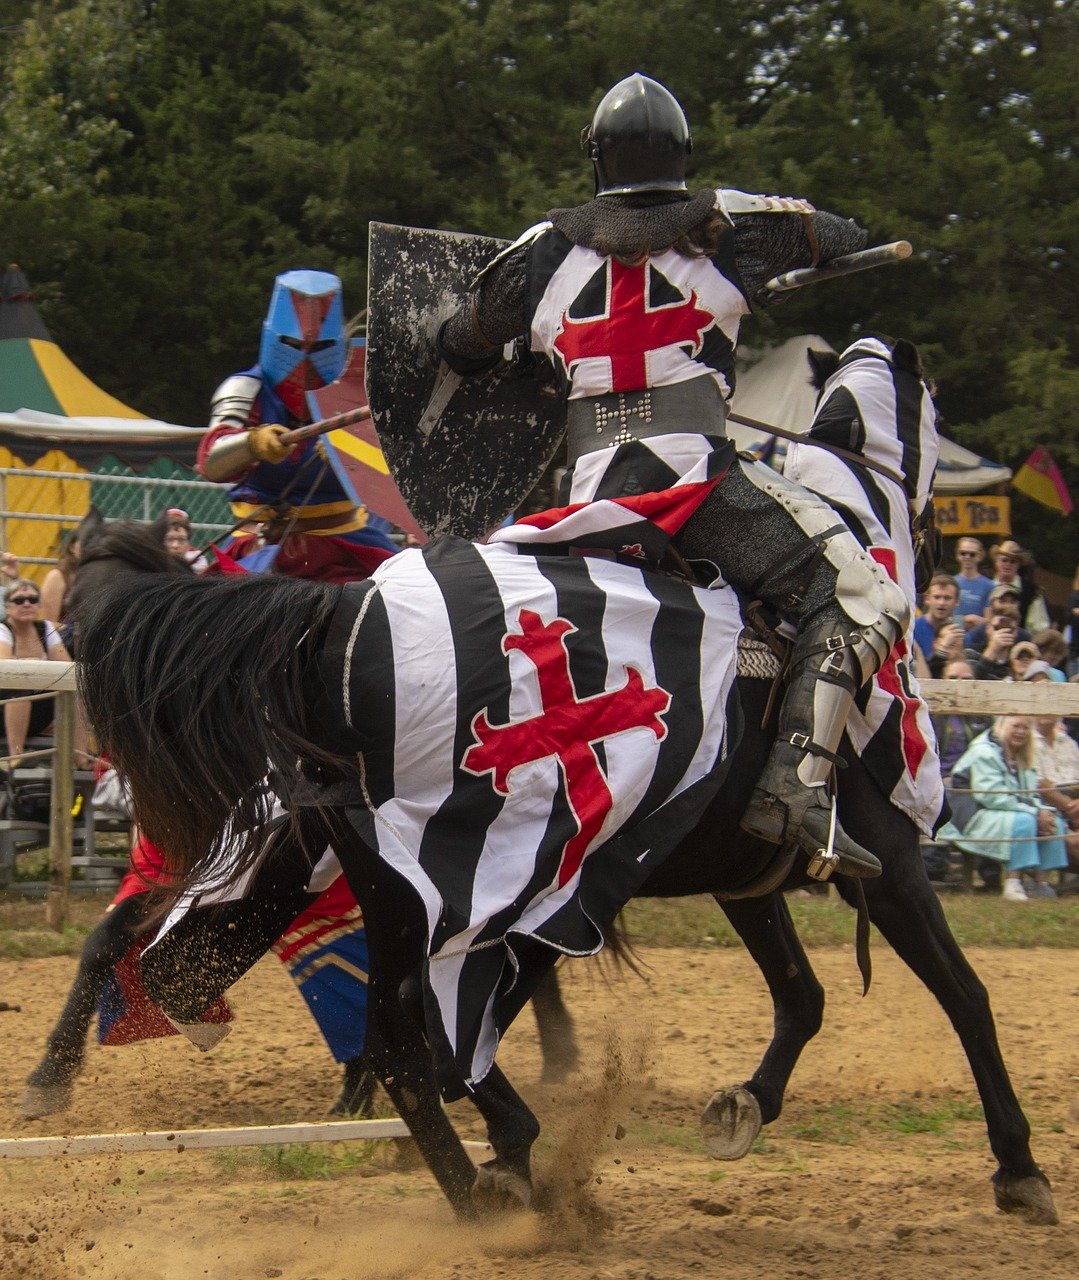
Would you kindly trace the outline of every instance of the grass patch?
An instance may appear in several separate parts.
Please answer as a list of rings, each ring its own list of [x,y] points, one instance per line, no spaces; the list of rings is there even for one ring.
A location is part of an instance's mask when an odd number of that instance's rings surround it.
[[[347,1144],[304,1143],[276,1145],[243,1149],[239,1148],[219,1150],[213,1153],[214,1164],[227,1176],[257,1176],[279,1181],[305,1181],[330,1180],[359,1167],[370,1166],[375,1162],[376,1144],[371,1142],[351,1142]]]
[[[1042,947],[1074,949],[1079,935],[1079,896],[1024,904],[1019,910],[994,895],[946,895],[940,899],[947,921],[961,946]],[[717,905],[708,897],[680,899],[638,899],[630,903],[623,915],[635,943],[646,945],[705,948],[742,946],[740,940]],[[786,900],[799,935],[806,947],[850,947],[854,941],[855,915],[842,901],[817,894],[804,898],[788,896]]]
[[[922,1106],[912,1102],[887,1103],[874,1110],[868,1123],[870,1127],[879,1131],[891,1131],[902,1135],[931,1133],[941,1135],[946,1133],[959,1121],[985,1120],[981,1104],[957,1099],[930,1106]]]
[[[864,1108],[846,1102],[838,1102],[819,1110],[807,1121],[782,1123],[783,1133],[809,1142],[834,1145],[854,1145],[865,1130],[902,1136],[928,1134],[943,1136],[950,1135],[957,1123],[984,1120],[983,1108],[976,1102],[959,1098],[923,1104],[911,1100],[893,1103],[885,1103]],[[953,1144],[964,1148],[968,1144],[961,1140]]]
[[[853,1105],[848,1103],[833,1103],[815,1113],[811,1120],[784,1126],[792,1136],[812,1142],[839,1145],[850,1145],[856,1140],[858,1123],[861,1118]]]
[[[13,891],[0,893],[0,959],[26,959],[79,954],[86,936],[98,921],[112,897],[110,892],[72,894],[69,900],[69,921],[63,930],[55,931],[48,928],[45,919],[45,904],[42,898],[26,898]]]
[[[683,1151],[701,1152],[702,1144],[699,1128],[696,1124],[682,1125],[673,1125],[647,1119],[636,1119],[627,1124],[627,1131],[631,1138],[645,1146],[660,1145],[671,1147]]]
[[[946,895],[940,900],[952,930],[961,946],[1041,947],[1074,949],[1079,932],[1079,895],[1016,906],[991,895]],[[79,954],[84,939],[110,900],[110,893],[71,894],[69,924],[59,933],[46,928],[43,899],[24,899],[14,890],[0,893],[0,958],[20,959]],[[742,946],[719,907],[707,896],[679,899],[642,899],[631,902],[624,915],[634,941],[641,945],[702,948]],[[839,900],[816,894],[807,898],[788,896],[788,905],[801,939],[808,948],[852,947],[856,915]]]

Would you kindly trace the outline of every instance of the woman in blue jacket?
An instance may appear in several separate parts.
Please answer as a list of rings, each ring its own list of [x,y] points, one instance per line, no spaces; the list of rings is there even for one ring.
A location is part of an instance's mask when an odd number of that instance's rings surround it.
[[[941,829],[940,836],[962,850],[1007,864],[1002,896],[1011,900],[1056,897],[1047,873],[1067,866],[1063,818],[1040,800],[1037,774],[1033,766],[1034,742],[1029,716],[997,716],[991,728],[975,738],[953,768],[953,782],[957,773],[969,772],[971,797],[978,808],[960,830],[952,820]],[[1023,873],[1031,873],[1034,879],[1028,891],[1023,882]]]

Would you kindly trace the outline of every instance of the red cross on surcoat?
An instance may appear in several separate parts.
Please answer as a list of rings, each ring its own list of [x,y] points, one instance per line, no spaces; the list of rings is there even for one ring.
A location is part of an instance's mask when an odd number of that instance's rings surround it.
[[[607,315],[577,321],[564,311],[554,347],[560,352],[568,374],[576,361],[591,357],[610,358],[612,374],[612,392],[642,390],[648,387],[646,357],[648,353],[673,345],[691,345],[694,354],[700,351],[703,333],[715,323],[715,316],[697,305],[696,291],[676,303],[652,307],[648,306],[647,283],[648,262],[631,267],[612,259],[610,263],[609,309]]]
[[[518,621],[522,632],[507,634],[503,641],[503,651],[521,650],[536,667],[543,711],[525,720],[499,726],[490,725],[485,711],[478,713],[471,724],[476,743],[466,751],[461,767],[473,774],[491,773],[493,786],[501,794],[508,794],[510,773],[518,766],[553,757],[559,762],[568,801],[579,828],[564,848],[558,874],[559,887],[572,878],[613,806],[613,798],[592,744],[633,728],[649,728],[660,741],[666,736],[666,726],[660,718],[669,707],[672,695],[658,686],[646,690],[640,670],[628,665],[624,687],[578,701],[571,676],[565,636],[577,629],[565,619],[557,618],[545,625],[537,613],[522,608]]]
[[[906,660],[908,653],[905,639],[901,637],[893,647],[875,677],[879,686],[898,700],[902,706],[901,725],[901,742],[906,765],[911,778],[915,778],[928,747],[918,721],[919,699],[913,696],[897,664]],[[898,581],[895,550],[884,547],[869,547],[868,551],[871,557],[883,566],[893,581]]]

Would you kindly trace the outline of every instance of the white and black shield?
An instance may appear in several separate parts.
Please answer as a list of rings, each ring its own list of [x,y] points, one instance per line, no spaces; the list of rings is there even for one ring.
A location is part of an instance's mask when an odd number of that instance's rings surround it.
[[[412,514],[430,536],[449,533],[479,540],[504,521],[536,483],[561,440],[565,418],[563,397],[547,362],[539,359],[526,370],[506,359],[482,374],[461,378],[445,370],[435,344],[440,325],[466,302],[476,276],[508,243],[487,237],[374,223],[370,224],[366,384],[369,400],[385,459]]]

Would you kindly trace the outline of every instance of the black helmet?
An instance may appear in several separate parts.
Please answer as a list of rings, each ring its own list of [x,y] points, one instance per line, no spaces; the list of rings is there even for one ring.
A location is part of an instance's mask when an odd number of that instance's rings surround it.
[[[602,99],[589,126],[582,133],[582,147],[594,164],[597,196],[652,191],[686,191],[686,161],[692,146],[689,126],[680,104],[662,84],[636,72],[615,85]]]

